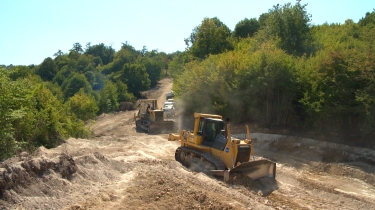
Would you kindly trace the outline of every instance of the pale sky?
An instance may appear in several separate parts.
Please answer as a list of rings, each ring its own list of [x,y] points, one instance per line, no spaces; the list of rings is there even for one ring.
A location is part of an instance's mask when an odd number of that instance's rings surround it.
[[[52,57],[59,49],[67,54],[75,42],[79,42],[84,48],[89,41],[93,45],[103,43],[107,46],[111,45],[117,52],[123,43],[127,42],[137,50],[141,50],[145,45],[149,51],[154,50],[161,52],[171,53],[177,51],[184,51],[185,47],[184,38],[188,38],[194,27],[199,26],[205,17],[211,18],[216,17],[232,30],[238,22],[246,18],[257,18],[277,4],[282,5],[289,2],[294,6],[295,0],[264,0],[258,1],[248,0],[124,0],[15,0],[0,0],[0,65],[20,65],[41,64],[45,58]],[[301,0],[302,4],[308,3],[307,12],[312,14],[312,24],[319,25],[325,23],[343,23],[348,19],[358,22],[367,12],[371,12],[375,7],[375,0]]]

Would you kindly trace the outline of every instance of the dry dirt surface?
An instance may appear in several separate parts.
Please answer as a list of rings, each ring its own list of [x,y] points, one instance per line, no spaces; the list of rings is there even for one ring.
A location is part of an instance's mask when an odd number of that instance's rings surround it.
[[[57,148],[47,149],[42,147],[32,154],[23,153],[18,156],[4,161],[0,163],[0,209],[65,209],[69,210],[92,209],[375,209],[375,151],[370,149],[356,148],[343,145],[289,136],[253,132],[252,137],[256,150],[256,158],[264,157],[277,162],[276,182],[271,185],[266,180],[250,181],[237,176],[233,184],[224,183],[220,178],[211,177],[203,173],[191,171],[174,160],[175,149],[179,146],[178,142],[167,141],[167,134],[151,135],[136,131],[133,119],[135,111],[126,111],[113,114],[103,114],[90,126],[94,134],[88,139],[77,139],[71,138]],[[171,91],[172,83],[171,79],[163,79],[158,87],[146,93],[147,97],[160,99],[158,103],[162,104],[165,92]],[[236,134],[240,137],[244,134]]]

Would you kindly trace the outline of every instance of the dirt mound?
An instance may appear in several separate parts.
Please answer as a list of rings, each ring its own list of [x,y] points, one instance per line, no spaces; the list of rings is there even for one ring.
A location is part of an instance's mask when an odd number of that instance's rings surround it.
[[[275,151],[297,156],[301,155],[305,157],[309,157],[309,160],[328,162],[353,162],[357,161],[364,162],[370,164],[375,164],[375,151],[370,149],[356,147],[334,143],[329,142],[321,141],[295,136],[288,136],[276,134],[254,133],[251,136],[253,140],[255,145],[255,149],[267,150],[271,151]],[[246,134],[239,134],[238,136],[243,136]]]
[[[237,185],[241,185],[243,186],[250,191],[259,195],[263,197],[268,195],[279,188],[276,180],[272,178],[266,177],[260,178],[262,179],[253,180],[247,176],[243,174],[236,174],[233,179],[233,184]]]
[[[52,150],[48,150],[44,148],[40,148],[34,155],[23,161],[3,164],[4,168],[1,168],[0,187],[2,194],[0,201],[0,206],[18,206],[28,209],[35,208],[54,208],[61,209],[80,199],[91,196],[91,193],[97,193],[104,184],[109,184],[120,179],[122,173],[126,173],[134,169],[134,164],[109,158],[95,149],[89,151],[89,145],[77,139],[71,139],[67,141],[70,145],[63,145]],[[70,154],[63,154],[57,155],[57,151],[64,151]],[[81,145],[80,149],[75,147]]]
[[[44,177],[53,175],[58,178],[66,179],[70,179],[77,169],[75,162],[71,156],[65,154],[61,154],[56,157],[51,159],[43,157],[30,159],[13,164],[4,164],[4,168],[0,168],[0,196],[3,200],[17,203],[21,201],[16,194],[23,191],[30,186],[38,182],[43,182],[45,181]],[[47,188],[41,190],[42,194],[51,190]]]
[[[111,209],[212,209],[244,209],[248,206],[266,209],[268,207],[260,203],[250,204],[253,199],[248,196],[255,197],[252,194],[244,195],[235,191],[228,192],[232,187],[200,173],[192,173],[183,168],[180,164],[174,161],[166,160],[157,160],[145,158],[139,160],[136,167],[130,172],[124,174],[126,180],[123,185],[121,181],[117,184],[101,190],[97,192],[90,198],[80,203],[75,203],[70,205],[65,209],[88,209],[92,208]],[[238,201],[231,199],[234,196],[238,197]]]
[[[336,164],[328,163],[330,164],[321,164],[321,163],[311,169],[311,172],[316,173],[322,173],[340,176],[350,177],[355,179],[362,180],[367,183],[373,186],[375,186],[375,169],[370,165],[364,164],[366,163],[356,162],[352,162],[347,164],[342,163]]]
[[[175,209],[185,208],[192,209],[202,208],[205,209],[235,209],[235,206],[223,196],[218,197],[210,191],[192,188],[190,182],[199,182],[203,184],[201,181],[193,176],[184,177],[183,170],[176,162],[172,161],[144,160],[145,165],[137,170],[137,175],[126,190],[127,198],[131,201],[126,201],[126,203],[131,209],[131,205],[135,209],[143,208],[146,209],[166,209],[170,208]],[[239,207],[245,207],[243,206],[236,206]]]

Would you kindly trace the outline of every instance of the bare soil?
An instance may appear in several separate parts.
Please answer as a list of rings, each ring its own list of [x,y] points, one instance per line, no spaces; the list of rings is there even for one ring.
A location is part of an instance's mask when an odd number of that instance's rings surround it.
[[[375,209],[375,151],[373,150],[291,136],[255,132],[251,135],[255,145],[257,158],[263,157],[277,162],[276,183],[269,184],[266,180],[251,181],[238,177],[233,185],[225,183],[219,178],[211,177],[203,173],[193,171],[184,167],[174,160],[174,153],[180,142],[167,141],[167,134],[151,135],[136,131],[133,119],[135,111],[126,111],[113,114],[102,114],[94,123],[89,125],[94,134],[88,139],[77,139],[71,138],[57,148],[50,149],[40,148],[33,154],[24,153],[0,163],[0,209],[66,209],[70,210],[87,209]],[[158,87],[144,94],[149,98],[156,98],[161,105],[166,93],[171,90],[172,82],[169,78],[160,82]],[[245,135],[238,132],[237,136]]]

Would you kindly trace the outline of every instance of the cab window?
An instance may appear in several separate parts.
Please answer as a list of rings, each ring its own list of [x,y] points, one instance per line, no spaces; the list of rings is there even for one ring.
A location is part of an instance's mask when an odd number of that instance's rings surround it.
[[[198,129],[198,133],[199,135],[203,135],[203,132],[205,123],[205,119],[203,118],[201,118],[200,121]]]

